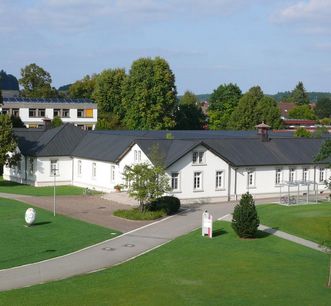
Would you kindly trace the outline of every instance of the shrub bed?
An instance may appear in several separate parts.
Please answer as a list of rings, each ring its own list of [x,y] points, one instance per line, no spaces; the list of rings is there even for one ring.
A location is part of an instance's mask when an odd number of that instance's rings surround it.
[[[180,207],[180,201],[178,198],[171,196],[164,196],[157,199],[150,204],[148,206],[148,210],[153,211],[163,210],[166,211],[167,215],[171,215],[177,213]]]

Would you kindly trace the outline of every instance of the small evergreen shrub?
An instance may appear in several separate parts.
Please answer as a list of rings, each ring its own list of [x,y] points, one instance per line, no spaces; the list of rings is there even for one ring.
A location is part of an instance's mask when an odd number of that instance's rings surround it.
[[[149,204],[147,209],[152,211],[165,210],[167,214],[167,215],[171,215],[177,213],[180,207],[180,201],[178,198],[171,196],[164,196],[155,200]]]
[[[255,237],[256,232],[259,225],[259,218],[256,209],[254,200],[252,195],[247,192],[246,194],[242,195],[239,204],[236,205],[234,210],[232,222],[232,227],[237,234],[241,238],[251,238]]]

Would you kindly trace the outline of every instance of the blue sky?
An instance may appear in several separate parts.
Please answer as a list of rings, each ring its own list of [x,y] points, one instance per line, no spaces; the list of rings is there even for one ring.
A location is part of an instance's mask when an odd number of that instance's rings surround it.
[[[176,83],[179,94],[189,89],[197,94],[211,92],[221,84],[230,82],[237,83],[244,92],[254,85],[260,85],[265,93],[275,93],[279,91],[292,90],[298,81],[302,81],[308,91],[331,91],[331,0],[138,0],[0,0],[0,68],[20,78],[20,69],[26,65],[35,62],[50,73],[55,87],[73,82],[87,74],[98,73],[104,69],[122,67],[128,70],[132,62],[139,57],[148,57],[161,56],[167,60],[176,76]]]

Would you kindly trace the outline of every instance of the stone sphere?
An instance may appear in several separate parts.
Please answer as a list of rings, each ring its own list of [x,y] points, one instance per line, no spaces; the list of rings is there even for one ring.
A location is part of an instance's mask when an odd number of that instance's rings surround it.
[[[31,208],[28,208],[25,213],[25,221],[28,225],[32,225],[35,221],[36,217],[36,213],[35,209]]]

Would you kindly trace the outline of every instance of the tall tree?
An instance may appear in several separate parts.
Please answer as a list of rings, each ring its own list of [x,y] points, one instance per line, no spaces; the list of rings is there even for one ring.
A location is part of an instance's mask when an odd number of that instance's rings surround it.
[[[331,99],[328,97],[323,97],[319,99],[318,100],[316,104],[315,112],[318,117],[322,119],[323,118],[329,118],[331,115]]]
[[[97,77],[94,73],[92,76],[87,75],[81,80],[79,80],[70,85],[68,91],[68,96],[71,98],[83,99],[81,98],[91,99],[92,97],[93,92],[95,88],[96,78]]]
[[[264,96],[263,92],[259,86],[253,87],[246,93],[241,97],[237,106],[234,110],[230,118],[228,126],[229,128],[237,130],[245,130],[254,129],[255,125],[259,123],[259,115],[256,111],[256,106],[257,108],[258,103]]]
[[[289,114],[289,118],[296,119],[304,119],[315,120],[316,118],[316,116],[314,112],[310,107],[309,105],[299,105],[289,111],[288,116]]]
[[[10,74],[8,74],[3,70],[1,70],[0,73],[0,89],[5,90],[19,90],[18,79],[17,81],[16,77]]]
[[[128,77],[124,83],[123,90],[123,103],[125,109],[124,124],[130,129],[170,129],[175,127],[174,113],[177,101],[176,94],[175,77],[168,64],[164,59],[158,57],[154,58],[142,58],[133,62]]]
[[[216,130],[217,129],[226,129],[230,118],[233,111],[238,104],[241,97],[242,93],[239,87],[235,84],[229,83],[231,84],[224,84],[220,85],[217,89],[215,89],[209,99],[209,106],[208,110],[209,122],[208,124],[210,129]]]
[[[178,104],[178,108],[175,113],[176,123],[176,129],[181,130],[198,130],[203,129],[204,124],[206,119],[204,114],[201,108],[199,99],[190,91],[186,91],[180,99]]]
[[[95,84],[95,88],[93,93],[93,97],[98,105],[98,109],[102,115],[102,113],[113,114],[121,118],[124,116],[124,111],[122,105],[122,88],[127,76],[124,69],[108,69],[103,71],[97,76]]]
[[[21,78],[18,82],[23,86],[23,90],[21,92],[21,96],[31,98],[51,98],[57,96],[57,91],[51,87],[52,80],[50,74],[41,67],[40,67],[34,63],[29,65],[28,65],[21,69]]]
[[[15,165],[20,158],[20,155],[16,153],[15,152],[17,146],[12,129],[12,124],[9,116],[1,114],[0,117],[0,166],[7,165],[12,166],[10,165]]]
[[[281,120],[280,118],[281,114],[276,102],[273,98],[266,96],[263,97],[263,98],[259,100],[256,106],[257,120],[256,124],[258,124],[262,122],[264,122],[270,126],[272,127],[270,128],[276,129],[280,128],[281,124]]]
[[[288,101],[291,102],[295,103],[299,105],[309,104],[309,98],[307,93],[302,82],[300,81],[292,91],[289,96]]]

